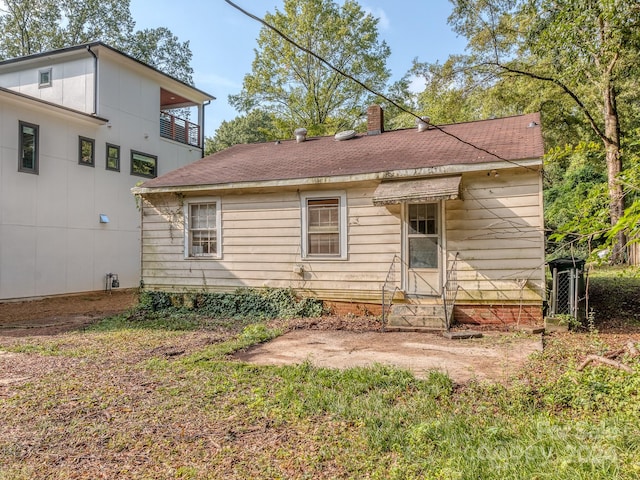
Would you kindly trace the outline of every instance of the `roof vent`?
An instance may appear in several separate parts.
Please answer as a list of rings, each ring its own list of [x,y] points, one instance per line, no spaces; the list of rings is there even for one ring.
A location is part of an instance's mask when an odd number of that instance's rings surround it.
[[[353,130],[348,130],[340,132],[339,132],[334,136],[335,140],[339,141],[346,140],[353,138],[356,134],[357,133]]]
[[[299,143],[303,142],[306,140],[307,130],[306,128],[297,128],[294,132],[294,134],[296,138],[296,142]]]
[[[422,132],[428,129],[429,129],[430,117],[426,116],[422,116],[424,117],[420,117],[420,119],[416,119],[417,126],[419,132]]]
[[[529,129],[530,128],[533,128],[538,126],[538,123],[534,121],[533,121],[528,124]]]

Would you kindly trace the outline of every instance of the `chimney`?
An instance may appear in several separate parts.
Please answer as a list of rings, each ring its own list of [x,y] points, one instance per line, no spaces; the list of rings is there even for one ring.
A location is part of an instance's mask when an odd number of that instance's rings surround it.
[[[382,107],[378,105],[371,105],[367,110],[367,135],[377,135],[381,134],[384,130],[384,119]]]

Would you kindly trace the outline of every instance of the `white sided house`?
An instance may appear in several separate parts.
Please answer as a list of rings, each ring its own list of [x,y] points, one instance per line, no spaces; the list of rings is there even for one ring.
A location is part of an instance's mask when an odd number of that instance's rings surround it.
[[[174,292],[231,292],[240,287],[290,287],[304,295],[316,296],[337,308],[380,313],[383,304],[386,319],[392,326],[409,327],[447,328],[452,320],[468,323],[541,323],[544,292],[544,252],[542,182],[543,145],[538,114],[432,127],[422,124],[419,128],[384,132],[381,107],[373,106],[368,109],[368,134],[345,132],[334,137],[306,138],[300,129],[297,140],[234,146],[147,182],[132,190],[142,199],[142,277],[146,289]]]
[[[0,62],[0,300],[16,299],[101,290],[112,286],[137,287],[140,279],[140,213],[130,189],[142,181],[176,169],[202,158],[204,107],[213,97],[101,43],[97,42]],[[180,119],[175,112],[189,112],[189,120]]]

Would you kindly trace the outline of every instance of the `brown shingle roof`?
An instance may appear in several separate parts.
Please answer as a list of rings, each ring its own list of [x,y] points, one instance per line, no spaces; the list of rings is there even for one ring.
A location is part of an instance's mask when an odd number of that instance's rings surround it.
[[[417,129],[396,130],[377,135],[361,134],[350,140],[336,141],[333,136],[310,138],[299,144],[294,140],[266,143],[236,145],[144,183],[142,188],[212,185],[364,174],[400,170],[451,165],[478,164],[503,160],[513,162],[520,160],[541,158],[543,154],[543,143],[540,127],[529,128],[531,121],[540,124],[540,115],[535,113],[525,115],[441,126],[443,130],[460,138],[463,142],[434,128],[420,133]],[[474,148],[470,143],[496,155]]]

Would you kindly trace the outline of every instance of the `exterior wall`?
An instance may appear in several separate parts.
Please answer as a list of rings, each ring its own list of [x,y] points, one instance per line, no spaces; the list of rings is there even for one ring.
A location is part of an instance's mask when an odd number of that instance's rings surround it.
[[[220,201],[222,216],[222,260],[184,259],[183,211],[180,198],[170,195],[144,200],[143,219],[143,279],[145,286],[151,289],[232,291],[240,287],[292,287],[320,297],[343,301],[379,303],[381,289],[394,256],[399,252],[400,238],[400,217],[390,214],[386,208],[373,206],[370,199],[376,185],[347,190],[348,220],[348,255],[346,260],[306,260],[301,258],[301,204],[298,192],[292,190],[274,193],[216,194]],[[293,272],[296,265],[303,265],[303,274]],[[340,190],[332,186],[331,191]]]
[[[301,230],[301,205],[298,191],[284,191],[274,193],[238,192],[234,194],[216,193],[222,213],[222,260],[184,259],[184,225],[182,202],[190,198],[168,194],[146,196],[143,210],[143,280],[146,288],[177,291],[192,290],[231,291],[240,287],[292,287],[331,301],[380,304],[381,290],[395,256],[401,256],[401,211],[400,206],[374,207],[371,200],[376,184],[344,188],[347,193],[348,215],[348,259],[341,261],[307,261],[300,258]],[[511,169],[501,173],[499,177],[488,176],[487,172],[463,175],[462,199],[445,202],[446,219],[445,238],[449,263],[458,252],[457,275],[459,286],[456,315],[459,321],[487,323],[488,313],[492,322],[515,321],[540,317],[543,295],[544,263],[541,182],[539,172]],[[400,262],[395,262],[392,278],[397,287],[401,285]],[[304,265],[304,275],[294,273],[294,265]],[[334,303],[342,311],[348,303]]]
[[[199,149],[161,138],[159,134],[160,85],[149,77],[144,77],[109,58],[101,60],[100,69],[98,116],[109,119],[109,124],[101,125],[44,105],[34,105],[19,98],[0,100],[0,300],[100,290],[105,288],[105,273],[117,273],[122,288],[137,287],[140,280],[140,213],[130,189],[145,178],[130,174],[130,151],[134,150],[157,156],[159,175],[201,158]],[[53,64],[54,87],[46,89],[37,89],[37,66],[31,66],[23,72],[16,71],[2,74],[0,84],[4,86],[14,82],[18,91],[42,98],[46,91],[52,94],[47,100],[91,113],[93,106],[93,59],[87,52],[80,52],[87,57],[67,59],[69,64]],[[38,175],[18,171],[19,120],[39,125],[39,171]],[[95,167],[78,164],[79,136],[95,139]],[[120,172],[106,170],[106,142],[120,146]],[[108,215],[110,223],[98,223],[100,213]],[[70,77],[65,80],[57,76],[58,69]],[[34,77],[35,88],[24,79]]]
[[[129,175],[127,171],[116,172],[105,170],[105,127],[51,113],[39,108],[27,107],[23,104],[0,103],[0,300],[105,289],[105,273],[117,273],[123,287],[137,286],[139,279],[139,215],[130,189],[140,179]],[[18,120],[39,125],[39,171],[37,175],[18,171]],[[78,135],[95,138],[95,168],[78,164]],[[107,214],[110,220],[108,224],[99,224],[99,213]]]
[[[525,169],[514,169],[509,173],[500,173],[498,177],[481,173],[463,176],[462,199],[446,202],[447,248],[450,259],[458,252],[457,273],[459,289],[456,301],[455,320],[467,323],[512,323],[513,319],[528,319],[528,323],[542,320],[541,304],[544,297],[544,242],[541,177],[539,172]],[[524,313],[520,306],[535,306],[533,313]],[[479,305],[491,307],[483,309]],[[517,312],[513,313],[514,304]]]
[[[150,77],[141,76],[110,57],[105,56],[100,58],[99,77],[99,98],[98,115],[110,121],[105,128],[105,142],[121,146],[122,161],[121,172],[128,174],[130,170],[130,150],[158,156],[158,176],[202,158],[202,151],[197,148],[160,137],[160,85]]]
[[[26,67],[16,64],[6,68],[0,74],[0,86],[42,100],[54,103],[86,113],[94,113],[94,59],[88,51],[80,51],[70,57],[44,57]],[[51,67],[52,77],[52,87],[39,88],[39,71]]]

